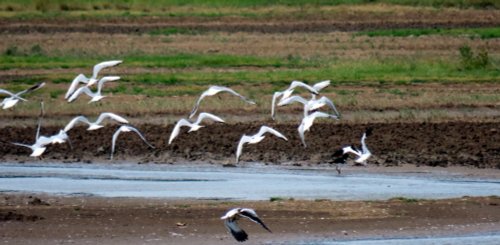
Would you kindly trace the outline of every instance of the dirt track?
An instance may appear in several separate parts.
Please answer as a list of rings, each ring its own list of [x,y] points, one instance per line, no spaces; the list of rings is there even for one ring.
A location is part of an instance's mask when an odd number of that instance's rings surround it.
[[[300,143],[296,124],[266,124],[284,133],[289,138],[288,142],[269,137],[257,145],[245,145],[240,161],[260,161],[273,164],[306,164],[327,163],[331,161],[333,152],[343,144],[359,144],[360,137],[366,127],[372,127],[374,131],[373,135],[367,139],[367,143],[374,156],[368,163],[386,166],[395,166],[406,163],[411,164],[435,166],[453,166],[460,165],[484,168],[500,168],[500,123],[446,122],[442,123],[381,123],[365,125],[355,124],[322,123],[314,125],[310,132],[306,132],[305,137],[309,147],[305,150]],[[210,125],[196,132],[180,134],[170,146],[166,144],[173,126],[151,125],[147,124],[137,126],[157,149],[149,149],[134,135],[123,134],[119,137],[115,154],[115,161],[130,161],[171,163],[189,161],[207,161],[217,163],[234,163],[236,146],[242,134],[255,134],[262,123],[238,123],[226,125]],[[111,147],[111,137],[117,126],[109,126],[96,131],[87,131],[82,126],[69,131],[74,150],[70,150],[68,145],[49,146],[44,156],[46,161],[77,161],[90,162],[108,160]],[[7,127],[0,129],[1,140],[32,143],[35,131],[33,127],[20,128]],[[29,149],[3,143],[0,155],[1,161],[29,161]],[[42,135],[54,134],[60,128],[52,127],[42,128]]]

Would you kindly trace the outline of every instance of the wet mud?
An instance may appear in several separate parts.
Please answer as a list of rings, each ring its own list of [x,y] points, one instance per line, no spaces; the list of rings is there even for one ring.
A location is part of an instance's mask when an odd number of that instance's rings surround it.
[[[471,166],[481,168],[500,168],[500,122],[487,122],[395,123],[353,124],[325,123],[316,124],[304,135],[308,148],[302,146],[297,129],[297,124],[259,123],[211,124],[195,132],[187,133],[187,129],[183,128],[180,135],[168,146],[168,141],[173,125],[166,126],[150,124],[135,125],[156,148],[151,150],[137,135],[130,133],[122,133],[118,138],[113,161],[128,161],[170,163],[194,161],[229,164],[235,164],[235,154],[238,141],[243,134],[255,134],[263,124],[273,127],[288,137],[288,142],[268,135],[261,143],[244,146],[240,162],[262,162],[268,164],[302,165],[319,164],[327,164],[333,162],[333,152],[343,145],[352,144],[359,146],[361,136],[366,128],[373,127],[373,133],[366,141],[373,156],[368,163],[383,166],[397,166],[403,164],[409,164],[435,166]],[[95,131],[87,131],[85,127],[76,127],[68,133],[70,137],[73,149],[67,144],[49,146],[43,157],[42,161],[71,162],[82,162],[107,161],[110,155],[112,135],[119,125],[110,125]],[[28,156],[32,152],[27,148],[12,145],[6,142],[34,143],[35,127],[5,127],[0,129],[0,150],[0,161],[22,162],[34,160]],[[53,126],[42,128],[41,135],[51,135],[60,129]]]

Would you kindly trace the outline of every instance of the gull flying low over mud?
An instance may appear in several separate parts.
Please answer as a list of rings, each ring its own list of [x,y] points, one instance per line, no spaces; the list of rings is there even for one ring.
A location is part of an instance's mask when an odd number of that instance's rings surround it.
[[[208,90],[204,91],[200,96],[197,101],[188,118],[192,118],[196,113],[199,107],[201,102],[204,98],[208,96],[212,96],[221,92],[227,92],[239,97],[240,98],[247,103],[254,105],[255,105],[255,102],[250,100],[238,93],[231,89],[227,87],[219,86],[211,86]]]
[[[120,79],[120,77],[116,76],[108,76],[101,78],[98,83],[97,90],[96,92],[92,92],[88,86],[83,86],[78,89],[69,97],[68,102],[71,102],[78,98],[80,94],[84,93],[91,97],[92,99],[87,103],[97,102],[105,97],[107,97],[102,95],[102,87],[104,83],[111,81],[115,81]]]
[[[359,164],[366,165],[366,161],[371,155],[371,153],[367,147],[365,141],[367,136],[370,136],[372,132],[372,128],[367,128],[363,134],[361,140],[361,149],[356,148],[354,145],[348,145],[344,146],[336,151],[333,155],[337,159],[334,159],[334,163],[336,163],[336,169],[339,174],[341,174],[341,165],[345,165],[350,153],[356,156],[355,162]]]
[[[100,124],[102,123],[101,122],[106,119],[109,118],[124,124],[130,123],[126,119],[120,116],[113,113],[107,112],[103,113],[101,113],[95,122],[91,122],[84,116],[78,116],[72,119],[65,127],[63,131],[67,132],[73,128],[76,124],[76,123],[81,122],[88,124],[90,126],[86,129],[88,130],[96,130],[101,128],[105,126]]]
[[[298,128],[299,135],[305,149],[308,145],[305,142],[305,138],[304,133],[310,129],[313,124],[314,120],[319,117],[324,118],[330,118],[337,119],[338,121],[338,117],[334,115],[329,114],[322,112],[317,112],[314,112],[313,113],[308,115],[303,118],[301,123]]]
[[[209,113],[201,112],[198,116],[197,120],[193,123],[185,119],[180,119],[176,124],[170,136],[168,143],[170,145],[174,139],[178,136],[180,132],[180,128],[185,126],[190,127],[188,133],[191,132],[196,131],[205,126],[200,125],[200,123],[205,119],[210,119],[217,122],[224,123],[225,123],[225,121],[219,117]]]
[[[240,228],[237,222],[241,217],[245,217],[258,224],[268,231],[272,233],[270,229],[266,226],[253,209],[245,208],[235,208],[230,210],[223,216],[221,218],[224,222],[225,226],[228,230],[238,242],[243,242],[248,240],[248,234],[244,230]]]
[[[20,100],[24,101],[28,101],[20,96],[26,93],[34,91],[44,86],[45,86],[45,82],[43,82],[35,85],[25,90],[15,93],[13,93],[4,89],[0,89],[0,94],[5,94],[9,96],[9,97],[4,98],[0,105],[3,109],[7,109],[12,107],[16,105]]]
[[[73,93],[76,90],[79,83],[85,83],[87,87],[91,86],[97,82],[98,73],[103,69],[110,67],[116,66],[122,63],[122,61],[120,60],[113,60],[111,61],[107,61],[96,64],[93,68],[93,73],[91,77],[87,78],[84,74],[80,74],[76,77],[75,77],[70,86],[65,96],[65,99],[68,99]]]
[[[288,140],[284,135],[277,131],[267,126],[262,126],[258,132],[257,134],[251,136],[245,135],[242,136],[238,144],[236,154],[236,163],[238,163],[239,159],[240,156],[242,152],[243,146],[246,143],[251,144],[255,144],[260,142],[265,138],[264,134],[269,133],[274,135],[285,140],[285,141],[289,141]]]
[[[292,94],[296,88],[300,87],[304,88],[310,92],[313,96],[318,95],[320,90],[330,85],[330,80],[326,80],[317,83],[312,86],[311,86],[299,81],[292,81],[290,85],[287,89],[283,91],[279,91],[274,93],[272,99],[272,103],[271,114],[273,121],[275,118],[275,110],[276,100],[281,96],[280,100],[278,101],[281,102],[289,98]]]
[[[309,112],[317,110],[323,106],[327,106],[331,109],[332,109],[336,116],[340,118],[340,115],[336,108],[334,104],[331,100],[324,96],[323,96],[319,99],[315,99],[315,97],[313,94],[313,98],[309,100],[307,100],[300,96],[292,96],[286,99],[279,102],[277,106],[282,106],[290,104],[296,102],[303,104],[304,108],[304,117],[308,115],[310,113]]]
[[[115,149],[116,140],[120,133],[123,132],[134,132],[143,140],[145,144],[147,144],[150,148],[155,149],[155,147],[148,142],[145,138],[140,132],[139,130],[129,125],[122,125],[117,129],[113,135],[112,140],[112,149],[110,157],[111,161],[113,158],[113,156]]]

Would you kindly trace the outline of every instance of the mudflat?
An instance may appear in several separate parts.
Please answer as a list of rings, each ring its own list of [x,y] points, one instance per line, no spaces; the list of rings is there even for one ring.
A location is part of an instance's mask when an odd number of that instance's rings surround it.
[[[352,239],[356,238],[454,235],[470,233],[498,231],[500,227],[499,197],[466,197],[455,199],[433,200],[424,200],[397,198],[385,201],[350,201],[318,200],[311,201],[287,200],[248,202],[238,202],[215,200],[173,200],[126,198],[104,198],[79,196],[67,197],[38,194],[11,194],[5,193],[0,196],[0,223],[2,240],[7,243],[20,244],[90,243],[113,244],[235,244],[234,240],[226,230],[220,218],[228,209],[235,207],[253,207],[274,233],[268,233],[252,221],[241,220],[240,224],[249,234],[250,244],[291,241],[307,237],[311,238]]]

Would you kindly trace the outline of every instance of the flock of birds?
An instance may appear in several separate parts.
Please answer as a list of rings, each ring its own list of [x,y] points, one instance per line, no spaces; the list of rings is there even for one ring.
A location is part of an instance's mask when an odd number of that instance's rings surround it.
[[[303,118],[297,130],[303,146],[306,147],[305,134],[312,126],[316,118],[326,118],[334,120],[338,120],[342,117],[330,99],[324,96],[317,98],[321,90],[330,85],[330,80],[319,82],[311,86],[299,81],[292,81],[288,88],[282,91],[275,92],[272,98],[271,118],[275,120],[276,108],[300,102],[303,106]],[[110,159],[113,159],[117,137],[123,132],[134,132],[151,148],[156,148],[147,141],[143,134],[136,128],[129,124],[128,120],[121,116],[110,112],[101,113],[94,122],[82,115],[76,116],[62,129],[56,135],[46,136],[40,136],[40,128],[44,113],[42,101],[41,109],[34,143],[30,145],[16,142],[4,142],[31,149],[31,157],[41,157],[48,145],[67,143],[72,147],[68,132],[78,124],[83,123],[88,125],[87,131],[97,130],[103,127],[103,120],[113,120],[121,124],[112,137],[112,143]],[[105,83],[119,80],[120,76],[98,76],[101,70],[121,64],[120,60],[100,62],[93,67],[93,72],[91,77],[80,74],[74,78],[64,98],[69,102],[75,101],[80,95],[85,94],[91,97],[89,103],[97,102],[107,97],[101,93]],[[223,119],[213,114],[205,112],[199,113],[196,120],[190,121],[197,113],[201,103],[206,98],[221,93],[228,93],[238,97],[245,102],[252,105],[257,104],[230,88],[221,86],[211,86],[200,95],[188,117],[180,119],[175,125],[168,140],[168,144],[172,143],[181,132],[181,127],[189,127],[188,133],[199,130],[203,127],[202,122],[208,120],[220,123],[226,123]],[[242,217],[247,218],[259,224],[270,233],[272,231],[263,223],[254,210],[247,208],[236,208],[228,211],[221,219],[225,220],[225,225],[236,240],[241,242],[248,239],[247,233],[239,227],[236,221]],[[361,137],[361,148],[351,145],[344,145],[333,154],[337,172],[341,174],[341,167],[346,164],[348,159],[351,154],[356,157],[354,161],[359,164],[365,165],[371,153],[366,145],[365,139],[371,134],[372,129],[368,128]],[[283,140],[288,141],[287,137],[275,129],[262,125],[257,133],[252,135],[243,134],[236,148],[236,163],[238,163],[245,144],[256,144],[265,139],[266,135],[273,135]],[[0,105],[4,110],[14,107],[19,101],[28,101],[20,96],[44,87],[46,83],[39,83],[25,90],[15,93],[0,88],[0,94],[6,95]],[[309,99],[293,94],[298,88],[307,90],[311,95]],[[94,93],[92,86],[97,84],[97,88]],[[327,111],[320,111],[322,107],[327,107]]]

